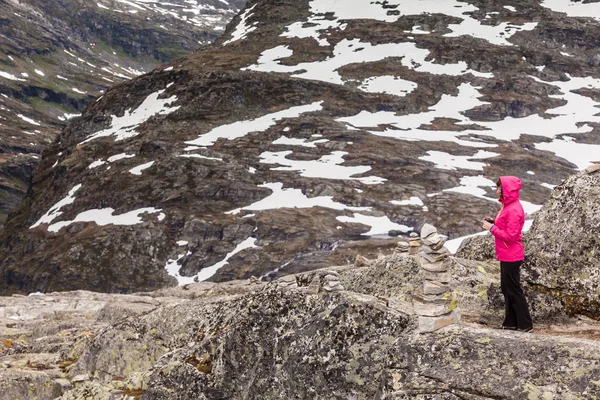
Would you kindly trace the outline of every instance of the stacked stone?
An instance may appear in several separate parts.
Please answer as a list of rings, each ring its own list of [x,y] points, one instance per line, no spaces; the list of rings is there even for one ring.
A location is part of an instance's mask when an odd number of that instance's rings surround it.
[[[453,303],[451,291],[447,284],[451,281],[451,275],[449,271],[449,251],[444,247],[447,237],[438,233],[436,227],[426,223],[421,230],[421,244],[419,258],[423,280],[423,290],[415,293],[414,298],[414,309],[418,317],[420,332],[432,332],[448,325],[458,323],[460,319],[460,313]]]
[[[341,283],[339,274],[335,271],[329,270],[319,270],[311,272],[296,275],[296,280],[297,286],[308,286],[308,294],[316,294],[323,290],[328,292],[345,290]]]

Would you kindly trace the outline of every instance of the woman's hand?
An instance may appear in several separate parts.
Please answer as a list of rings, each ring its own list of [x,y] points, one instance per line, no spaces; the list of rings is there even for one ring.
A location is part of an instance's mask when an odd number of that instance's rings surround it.
[[[493,225],[493,224],[489,222],[484,220],[482,226],[483,229],[489,231],[490,229]]]

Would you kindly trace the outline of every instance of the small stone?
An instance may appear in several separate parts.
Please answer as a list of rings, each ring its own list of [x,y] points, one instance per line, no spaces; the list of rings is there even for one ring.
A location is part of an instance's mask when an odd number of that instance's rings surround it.
[[[443,294],[449,292],[449,287],[439,282],[425,280],[423,283],[423,293],[426,295],[438,295]]]
[[[420,253],[420,256],[425,260],[430,263],[436,263],[444,260],[449,257],[449,252],[446,252],[442,253],[429,253],[431,254],[424,253]]]
[[[443,247],[439,249],[435,249],[430,246],[421,246],[421,252],[427,254],[435,255],[438,254],[447,254],[449,253],[448,249],[444,248]]]
[[[591,165],[586,168],[585,169],[586,174],[591,174],[595,172],[600,171],[600,163],[596,163]]]
[[[424,303],[416,301],[413,303],[413,307],[416,314],[420,316],[430,316],[432,317],[437,316],[441,316],[447,314],[451,311],[450,308],[450,301],[445,301],[437,303],[433,302],[426,302]]]
[[[434,332],[446,326],[459,323],[460,319],[460,312],[457,308],[450,313],[442,316],[434,317],[423,316],[419,316],[418,321],[419,331],[422,333]]]
[[[80,382],[84,382],[89,380],[89,375],[87,374],[81,374],[77,375],[71,379],[71,382],[75,383]]]
[[[435,233],[424,239],[422,239],[424,245],[430,246],[433,249],[440,249],[444,245],[448,238],[447,236]]]
[[[324,286],[323,284],[323,290],[327,291],[328,292],[335,291],[339,291],[344,290],[344,288],[342,284],[338,281],[337,282],[329,281],[331,282],[326,282]]]
[[[399,241],[397,245],[397,249],[400,251],[408,251],[409,247],[410,247],[409,243],[404,241]]]
[[[432,272],[422,269],[421,268],[420,272],[424,280],[434,281],[442,283],[449,283],[452,279],[452,275],[448,272]]]
[[[400,236],[403,232],[399,230],[390,230],[389,232],[388,230],[388,235],[392,237],[396,237]]]
[[[308,287],[308,294],[318,294],[320,290],[320,284],[316,283],[311,283]]]
[[[430,224],[424,224],[422,228],[421,229],[421,236],[420,234],[421,239],[425,239],[434,234],[437,233],[437,228]]]
[[[418,241],[417,241],[414,240],[409,242],[409,247],[420,247],[421,245],[422,244]]]
[[[440,262],[433,263],[427,262],[422,262],[420,267],[424,270],[431,272],[447,272],[449,268],[447,264],[448,263]]]
[[[363,256],[359,255],[357,255],[355,259],[354,265],[357,267],[363,267],[369,265],[370,261],[370,260]]]
[[[415,232],[411,232],[409,235],[410,238],[417,238],[419,235]]]
[[[339,275],[335,275],[331,273],[328,273],[328,274],[323,277],[325,278],[323,278],[325,282],[339,282],[340,280]]]

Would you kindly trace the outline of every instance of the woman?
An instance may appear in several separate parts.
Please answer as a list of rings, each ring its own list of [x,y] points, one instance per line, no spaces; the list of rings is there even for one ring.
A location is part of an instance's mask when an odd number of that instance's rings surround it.
[[[482,226],[485,230],[489,230],[495,239],[496,255],[501,264],[501,287],[505,300],[505,318],[501,328],[530,332],[533,328],[531,317],[528,309],[528,305],[520,283],[520,267],[524,259],[524,247],[522,243],[522,230],[524,223],[524,211],[519,199],[519,192],[522,186],[521,180],[513,176],[501,176],[496,183],[498,198],[503,205],[495,220],[486,218]]]

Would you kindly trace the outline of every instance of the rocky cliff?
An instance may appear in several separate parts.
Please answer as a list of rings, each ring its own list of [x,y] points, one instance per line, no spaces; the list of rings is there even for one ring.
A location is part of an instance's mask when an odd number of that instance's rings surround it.
[[[598,93],[600,73],[596,62],[600,27],[596,2],[564,8],[554,2],[504,4],[475,1],[448,3],[396,1],[383,4],[357,1],[347,8],[333,1],[251,1],[214,44],[114,88],[88,106],[81,117],[69,125],[45,153],[28,196],[8,222],[0,247],[3,293],[81,289],[85,288],[109,292],[132,292],[208,279],[219,281],[252,277],[268,277],[345,263],[359,253],[388,253],[395,244],[392,235],[405,235],[432,220],[443,233],[456,236],[478,231],[481,217],[498,211],[493,188],[497,175],[518,175],[524,180],[523,200],[528,214],[537,210],[563,178],[595,161],[598,153]]]
[[[213,41],[224,29],[225,25],[243,5],[243,1],[189,1],[175,0],[168,3],[140,1],[103,1],[60,0],[54,1],[32,0],[7,0],[0,3],[0,231],[8,214],[21,201],[28,189],[33,169],[37,166],[43,150],[52,142],[68,120],[78,115],[89,102],[99,96],[109,87],[149,71],[158,64],[179,57]]]

